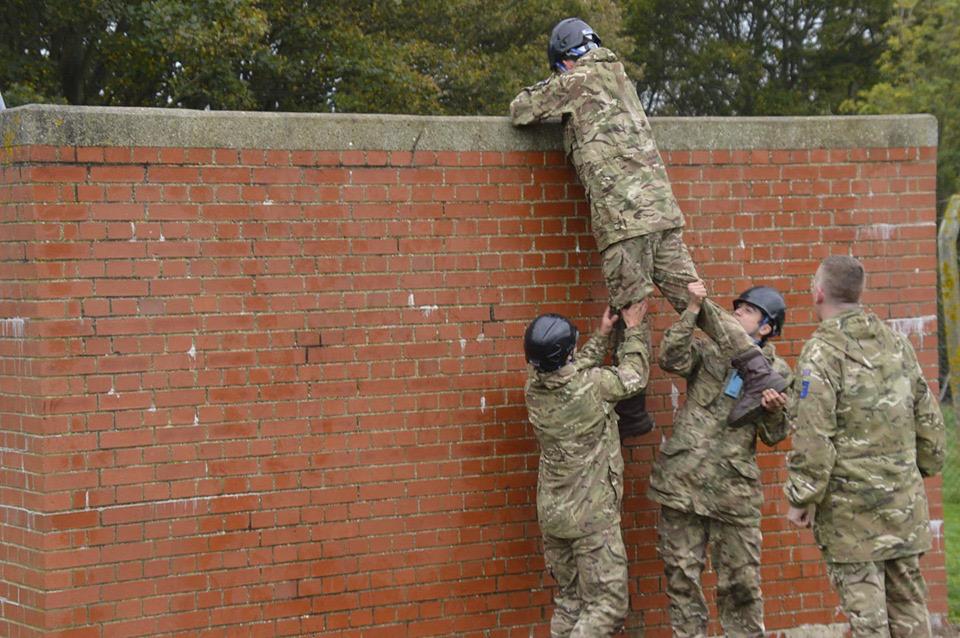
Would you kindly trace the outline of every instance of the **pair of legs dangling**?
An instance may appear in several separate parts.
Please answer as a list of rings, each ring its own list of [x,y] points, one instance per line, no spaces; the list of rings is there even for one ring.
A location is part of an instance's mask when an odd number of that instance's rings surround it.
[[[602,267],[609,294],[611,308],[620,309],[646,298],[656,286],[678,312],[682,313],[688,304],[687,285],[700,279],[693,261],[683,241],[681,227],[630,238],[612,245],[602,252]],[[708,298],[702,305],[697,324],[718,346],[743,379],[743,392],[727,418],[730,426],[739,426],[753,419],[762,408],[761,399],[763,390],[771,387],[781,393],[787,386],[786,380],[772,369],[759,348],[733,315]],[[643,434],[653,428],[653,421],[645,409],[645,391],[617,403],[615,410],[619,416],[621,440]]]

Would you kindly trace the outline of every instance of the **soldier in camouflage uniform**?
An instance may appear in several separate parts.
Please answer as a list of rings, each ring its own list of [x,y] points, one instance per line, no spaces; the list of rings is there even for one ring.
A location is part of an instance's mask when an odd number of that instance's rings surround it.
[[[788,418],[793,430],[793,449],[788,458],[788,480],[784,489],[791,506],[787,517],[797,527],[813,526],[815,539],[826,561],[828,575],[838,591],[854,637],[920,638],[932,635],[925,601],[926,587],[919,566],[919,556],[930,548],[929,516],[923,478],[940,472],[945,458],[945,430],[939,407],[925,380],[910,342],[858,305],[865,277],[862,265],[850,256],[827,257],[815,275],[813,289],[815,309],[822,322],[802,350]]]
[[[687,400],[675,418],[672,436],[662,445],[651,476],[648,496],[660,504],[659,551],[664,562],[670,615],[674,637],[701,638],[707,635],[708,611],[701,584],[708,540],[711,546],[712,564],[718,575],[717,604],[725,636],[763,637],[764,631],[760,578],[762,484],[755,456],[757,436],[770,447],[786,438],[785,395],[767,389],[763,400],[764,414],[738,428],[727,427],[726,418],[738,392],[738,378],[714,342],[694,338],[697,316],[707,292],[701,281],[689,285],[689,303],[678,321],[664,334],[659,360],[661,368],[687,379]],[[748,334],[756,339],[773,368],[786,378],[791,370],[766,339],[781,334],[787,308],[780,293],[770,287],[758,286],[745,291],[734,303],[734,314]]]
[[[581,20],[568,17],[553,29],[547,55],[554,75],[539,84],[523,89],[509,106],[514,125],[525,125],[551,118],[562,118],[565,148],[586,191],[590,205],[592,230],[602,257],[602,266],[612,308],[623,308],[648,297],[655,284],[680,313],[686,307],[686,285],[700,278],[682,238],[683,218],[636,90],[613,51],[600,47],[599,37]],[[730,423],[746,422],[761,413],[761,392],[768,387],[783,392],[787,382],[774,371],[737,321],[709,299],[698,316],[698,325],[716,342],[744,378],[744,392],[729,414]],[[648,431],[653,425],[645,411],[643,393],[619,404],[621,436],[630,436]]]
[[[526,406],[540,446],[537,498],[538,520],[543,537],[546,565],[559,586],[554,596],[555,608],[551,623],[551,638],[599,638],[611,635],[623,625],[628,610],[627,559],[620,528],[624,467],[612,404],[646,387],[649,371],[646,325],[643,320],[647,305],[641,302],[622,312],[627,328],[619,350],[619,367],[601,367],[612,341],[610,337],[616,317],[608,307],[598,330],[572,358],[578,331],[565,319],[557,315],[543,315],[532,322],[525,333],[525,351],[530,367],[525,389]]]

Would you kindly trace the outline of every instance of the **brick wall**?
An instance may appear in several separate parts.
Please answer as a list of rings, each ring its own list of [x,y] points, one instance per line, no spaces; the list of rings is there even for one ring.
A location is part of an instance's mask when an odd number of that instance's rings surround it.
[[[29,107],[0,114],[0,542],[0,636],[224,636],[547,636],[552,581],[544,574],[535,510],[537,447],[523,409],[521,333],[529,319],[546,310],[569,314],[585,331],[594,327],[605,297],[582,191],[561,152],[555,127],[519,134],[498,117],[461,119],[312,116]],[[935,121],[928,117],[891,118],[748,120],[661,120],[653,123],[687,221],[686,239],[712,292],[725,303],[750,283],[769,283],[784,291],[791,309],[780,348],[793,362],[814,321],[808,302],[810,275],[824,255],[853,253],[870,271],[868,305],[912,337],[931,383],[936,377]],[[765,488],[763,575],[768,631],[842,622],[811,535],[786,528],[781,490],[784,444],[760,457]],[[661,566],[655,551],[656,510],[644,495],[651,464],[683,385],[655,369],[650,386],[659,429],[628,451],[624,523],[631,568],[630,636],[669,636]],[[938,481],[928,482],[937,541],[924,560],[933,614],[947,611]],[[655,307],[656,342],[674,315],[662,298]]]

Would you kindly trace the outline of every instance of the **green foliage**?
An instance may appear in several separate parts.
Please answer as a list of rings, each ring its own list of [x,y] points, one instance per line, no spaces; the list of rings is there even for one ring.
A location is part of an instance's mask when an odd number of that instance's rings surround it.
[[[946,570],[948,577],[948,594],[949,616],[952,623],[960,623],[960,433],[957,428],[956,412],[954,408],[944,403],[943,410],[947,431],[947,457],[943,473],[942,487],[944,519],[944,531],[946,547]]]
[[[887,25],[887,48],[880,60],[880,81],[844,105],[845,110],[867,114],[888,113],[931,113],[937,117],[940,128],[938,167],[938,198],[941,208],[952,194],[957,193],[960,187],[960,103],[957,99],[960,90],[960,0],[897,0],[895,13]]]
[[[6,37],[0,38],[0,85],[19,88],[9,91],[11,106],[30,100],[108,105],[249,108],[256,105],[247,83],[253,62],[265,52],[266,17],[253,0],[92,0],[88,1],[50,0],[38,3],[31,0],[9,0],[0,6],[0,27]]]
[[[835,112],[840,102],[875,81],[874,63],[882,49],[881,27],[890,15],[890,0],[781,1],[773,0],[627,0],[627,28],[639,44],[634,60],[645,68],[639,88],[646,107],[653,113],[685,115],[750,115],[823,114]]]
[[[76,0],[8,0],[0,6],[0,82],[10,106],[36,101],[107,105],[204,107],[299,111],[331,111],[439,114],[502,114],[518,89],[547,75],[545,52],[548,32],[558,19],[576,14],[591,22],[613,49],[630,54],[633,42],[621,32],[623,21],[617,0],[523,0],[491,3],[478,0]]]

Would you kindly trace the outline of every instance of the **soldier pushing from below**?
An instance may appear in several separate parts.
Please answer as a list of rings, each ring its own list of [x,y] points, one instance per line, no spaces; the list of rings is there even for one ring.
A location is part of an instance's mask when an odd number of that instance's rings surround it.
[[[644,318],[647,303],[641,302],[623,311],[626,332],[618,350],[619,367],[602,367],[609,349],[616,316],[607,307],[598,330],[574,357],[578,331],[566,318],[551,314],[538,317],[527,327],[524,344],[529,373],[525,388],[526,407],[540,447],[537,493],[538,520],[543,537],[546,566],[559,586],[554,596],[555,608],[551,623],[551,638],[601,638],[610,636],[622,626],[628,611],[627,558],[620,527],[624,466],[612,404],[645,388],[649,373],[648,335]]]
[[[796,526],[813,528],[815,539],[823,554],[830,579],[840,595],[842,608],[849,618],[854,638],[925,638],[932,635],[926,603],[926,589],[918,559],[931,545],[928,508],[923,478],[940,472],[945,456],[945,428],[940,409],[925,380],[911,342],[859,305],[865,279],[862,264],[850,256],[832,256],[824,260],[813,279],[813,301],[820,325],[802,350],[797,366],[799,376],[788,411],[793,435],[785,493],[791,506],[787,518]]]
[[[689,284],[689,303],[679,319],[664,335],[659,360],[661,368],[687,379],[687,400],[676,416],[671,438],[662,445],[651,476],[648,496],[660,504],[659,550],[664,563],[673,636],[684,638],[706,637],[709,616],[701,584],[708,541],[711,546],[712,564],[718,575],[717,604],[724,635],[757,638],[764,636],[763,610],[760,583],[762,485],[756,459],[756,437],[771,447],[786,438],[785,395],[766,389],[763,398],[764,413],[738,428],[728,428],[725,421],[738,393],[739,378],[713,342],[694,338],[697,316],[707,293],[702,281]],[[783,297],[773,288],[758,285],[747,290],[734,301],[734,315],[746,332],[756,340],[769,364],[785,378],[791,370],[767,339],[781,334],[787,309]]]
[[[554,75],[536,85],[522,90],[509,106],[514,125],[525,125],[551,118],[562,118],[565,147],[589,199],[592,231],[602,255],[602,267],[612,308],[620,310],[645,299],[656,285],[679,313],[687,306],[687,284],[700,279],[682,238],[683,219],[635,88],[614,53],[600,46],[600,38],[587,24],[575,17],[558,22],[549,39],[548,60]],[[727,417],[731,426],[746,423],[762,413],[761,401],[764,389],[785,390],[788,382],[776,372],[737,321],[714,302],[707,300],[698,316],[698,323],[743,377],[743,391]],[[618,404],[620,435],[624,438],[649,431],[653,424],[646,411],[643,392]]]

